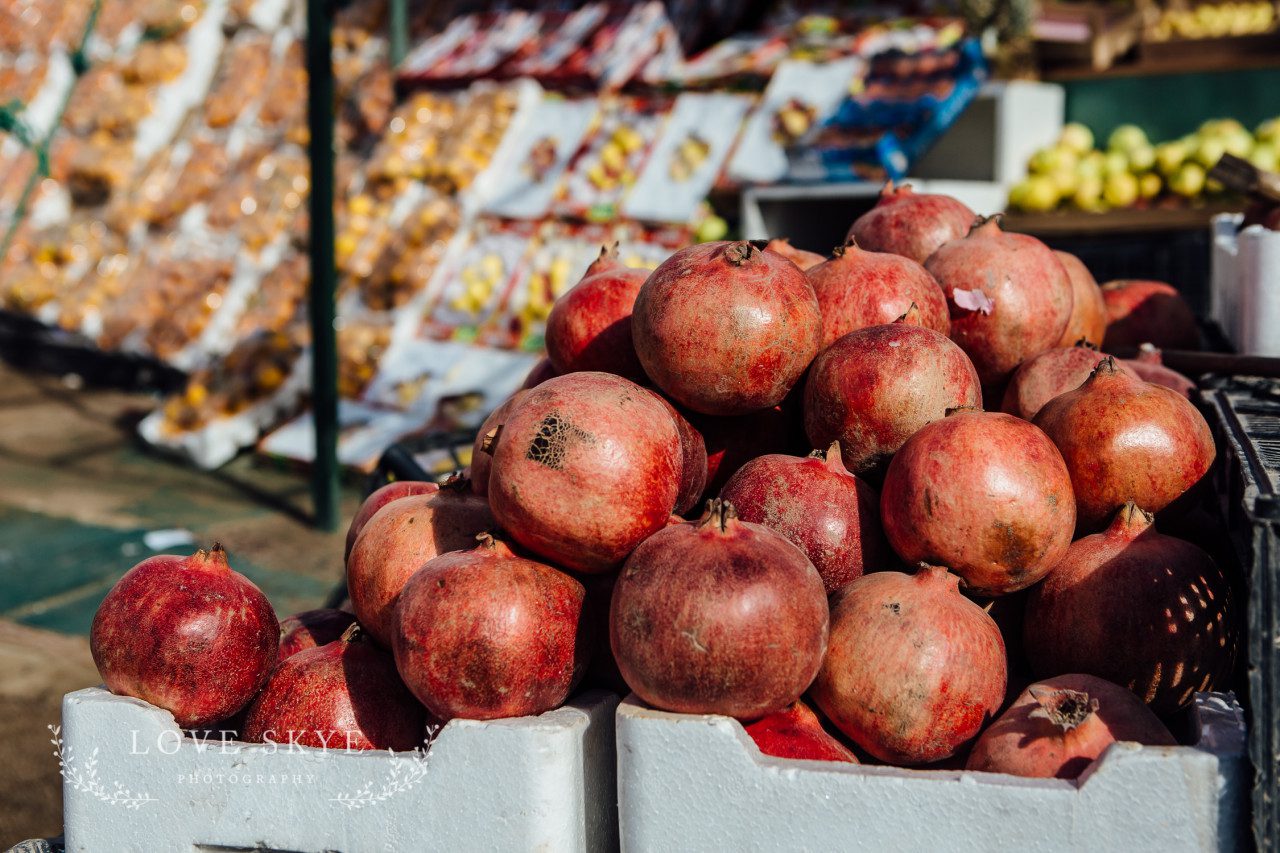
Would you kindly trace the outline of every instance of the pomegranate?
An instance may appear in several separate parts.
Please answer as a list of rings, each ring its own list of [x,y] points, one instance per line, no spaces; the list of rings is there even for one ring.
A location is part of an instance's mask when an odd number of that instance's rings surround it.
[[[669,397],[696,411],[712,415],[738,415],[779,404],[817,354],[821,337],[821,315],[812,287],[798,267],[777,253],[761,251],[760,244],[743,241],[701,243],[675,252],[649,276],[636,300],[633,317],[634,346],[647,374]]]
[[[899,765],[925,764],[948,758],[975,736],[1003,702],[1006,683],[1005,649],[999,630],[985,611],[959,593],[957,577],[943,568],[921,565],[914,575],[890,571],[866,575],[853,581],[832,599],[830,648],[809,694],[835,726],[861,748],[882,761]]]
[[[851,241],[845,245],[834,249],[831,259],[807,271],[806,275],[814,289],[821,310],[823,327],[822,346],[826,347],[845,334],[866,327],[891,323],[915,308],[910,321],[947,335],[951,329],[946,298],[940,286],[919,263],[898,255],[865,251]]]
[[[704,496],[714,497],[733,474],[747,461],[769,453],[784,453],[808,445],[802,434],[798,435],[792,416],[781,407],[772,407],[761,411],[734,417],[717,417],[689,413],[690,421],[704,438],[708,456],[708,475]]]
[[[1085,265],[1074,255],[1061,251],[1054,252],[1062,265],[1072,286],[1073,302],[1069,321],[1058,342],[1059,347],[1072,346],[1083,340],[1096,347],[1101,347],[1105,334],[1107,322],[1106,306],[1099,286]]]
[[[1072,314],[1073,289],[1064,267],[1052,251],[1035,237],[1001,231],[998,216],[979,219],[965,237],[951,241],[937,250],[924,265],[942,286],[950,303],[951,336],[971,358],[985,388],[993,389],[1002,384],[1020,363],[1058,344]]]
[[[855,755],[839,741],[824,730],[816,714],[801,701],[797,701],[782,711],[773,713],[745,726],[745,730],[763,754],[782,758],[859,763]]]
[[[970,360],[953,341],[933,330],[901,323],[864,328],[841,338],[817,356],[804,389],[804,427],[813,446],[824,447],[839,440],[845,465],[857,474],[881,468],[909,437],[928,424],[944,417],[949,408],[981,405],[982,394],[978,376]]]
[[[1027,422],[1006,414],[961,410],[922,429],[908,440],[889,465],[881,496],[882,519],[889,542],[898,555],[910,563],[924,561],[949,566],[975,595],[1000,596],[1030,586],[1051,570],[1068,551],[1077,516],[1067,466],[1049,437]]]
[[[822,580],[804,554],[781,535],[761,525],[740,521],[730,503],[713,499],[701,520],[668,527],[645,540],[627,561],[618,578],[611,605],[611,646],[625,681],[642,700],[660,709],[685,713],[722,714],[749,721],[780,710],[795,702],[814,678],[826,649],[828,614]]]
[[[485,535],[472,550],[445,554],[430,561],[406,583],[398,609],[393,646],[397,668],[410,690],[437,718],[493,719],[541,714],[562,704],[585,671],[590,642],[583,614],[585,591],[582,584],[553,567],[516,556],[505,544]]]
[[[1230,585],[1210,556],[1196,545],[1156,532],[1152,516],[1131,502],[1125,505],[1105,531],[1081,538],[1072,545],[1064,559],[1032,593],[1027,604],[1024,631],[1025,647],[1034,672],[1043,676],[1079,672],[1108,679],[1131,689],[1158,714],[1168,714],[1190,703],[1194,692],[1227,688],[1236,648],[1236,615]]]
[[[347,585],[353,611],[368,634],[384,646],[389,647],[393,632],[394,607],[398,596],[405,583],[424,563],[442,553],[469,547],[477,534],[492,528],[495,523],[486,501],[473,493],[465,478],[456,478],[444,486],[420,495],[399,499],[383,507],[367,523],[356,541],[347,564]]]
[[[1017,369],[1006,387],[1001,410],[1026,420],[1032,420],[1046,402],[1062,394],[1077,388],[1085,382],[1096,367],[1106,356],[1093,347],[1080,342],[1073,346],[1050,349],[1023,362]],[[1120,365],[1120,370],[1137,375]]]
[[[966,769],[1030,777],[1076,779],[1112,742],[1123,741],[1166,746],[1176,745],[1176,741],[1152,711],[1128,689],[1090,675],[1068,674],[1030,685],[979,738],[968,758]]]
[[[472,490],[477,495],[486,496],[488,492],[488,483],[491,464],[490,445],[495,442],[499,431],[505,422],[508,413],[527,392],[519,389],[513,396],[496,407],[480,426],[473,444],[470,468],[470,478]]]
[[[813,252],[796,248],[791,245],[787,238],[776,238],[768,241],[764,248],[769,251],[774,252],[788,259],[803,271],[807,270],[819,264],[823,263],[826,259],[823,255]]]
[[[1193,486],[1207,473],[1216,453],[1210,430],[1201,413],[1184,397],[1168,388],[1148,383],[1122,372],[1111,357],[1105,358],[1081,387],[1048,401],[1035,417],[1035,423],[1056,443],[1070,471],[1081,527],[1092,530],[1104,524],[1129,499],[1152,512],[1158,512]]]
[[[1137,358],[1130,360],[1121,360],[1118,364],[1128,368],[1140,378],[1146,381],[1172,389],[1191,400],[1195,399],[1197,386],[1192,380],[1180,373],[1164,366],[1161,350],[1149,343],[1144,343],[1140,346]]]
[[[527,376],[522,385],[520,390],[527,390],[536,387],[547,380],[559,375],[549,358],[543,358],[536,363]]]
[[[246,713],[242,736],[249,743],[296,743],[307,746],[347,750],[410,750],[423,744],[426,720],[422,706],[411,695],[397,673],[392,657],[361,636],[357,625],[351,625],[339,639],[292,656],[282,662]]]
[[[702,435],[669,401],[656,392],[651,391],[654,397],[663,403],[676,426],[680,441],[681,459],[678,494],[674,511],[678,514],[686,513],[698,504],[706,486],[708,465],[706,445]]]
[[[347,534],[344,555],[344,564],[348,561],[358,535],[371,518],[384,506],[403,497],[432,493],[438,490],[437,483],[418,481],[396,481],[387,484],[374,491],[366,498],[353,518]]]
[[[251,581],[231,569],[221,545],[216,546],[188,557],[165,555],[148,558],[127,571],[105,596],[93,619],[90,638],[92,657],[108,689],[115,694],[137,698],[171,712],[180,728],[198,728],[226,718],[243,708],[265,683],[277,661],[281,627],[267,599]]]
[[[602,247],[599,259],[590,266],[581,281],[555,301],[546,323],[545,339],[549,359],[558,374],[580,371],[598,371],[612,373],[641,382],[645,376],[632,344],[631,315],[636,296],[648,276],[647,271],[624,266],[618,259],[618,243],[610,247]]]
[[[281,635],[279,643],[279,659],[282,660],[305,650],[325,645],[338,640],[351,625],[357,622],[353,614],[343,610],[325,608],[305,611],[289,616],[280,622]]]
[[[530,391],[510,413],[492,449],[489,497],[494,516],[516,541],[528,549],[563,566],[585,572],[606,572],[618,566],[638,544],[665,524],[677,501],[684,458],[679,431],[667,408],[654,394],[623,378],[599,372],[579,372],[555,378]]]
[[[1150,342],[1156,347],[1171,349],[1196,349],[1199,345],[1199,331],[1195,316],[1179,292],[1169,284],[1146,280],[1116,280],[1102,286],[1108,321],[1103,347],[1108,350]]]
[[[857,219],[851,227],[847,236],[867,251],[890,253],[907,257],[921,264],[942,245],[966,234],[975,218],[974,212],[953,197],[939,194],[916,194],[908,184],[897,187],[890,180],[882,190],[876,205]]]
[[[740,468],[721,491],[721,498],[733,504],[741,520],[768,526],[799,547],[818,570],[828,595],[867,571],[887,568],[891,556],[879,523],[878,496],[873,488],[847,470],[842,462],[838,441],[824,451],[816,450],[806,458],[775,454],[758,457]]]

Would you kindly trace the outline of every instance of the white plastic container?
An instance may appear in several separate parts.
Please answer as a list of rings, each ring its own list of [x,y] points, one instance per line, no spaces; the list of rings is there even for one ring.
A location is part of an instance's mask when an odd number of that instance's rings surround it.
[[[203,850],[344,851],[602,851],[617,845],[613,726],[617,697],[598,691],[586,693],[564,707],[539,716],[486,722],[455,720],[443,728],[426,754],[365,753],[256,745],[212,740],[204,744],[183,735],[169,713],[137,700],[113,696],[101,687],[72,692],[64,697],[60,752],[63,763],[66,851],[158,852]]]
[[[1280,287],[1275,286],[1280,279],[1280,233],[1255,224],[1237,233],[1242,216],[1235,214],[1222,214],[1214,218],[1212,261],[1212,313],[1238,351],[1243,354],[1275,357],[1280,356]]]
[[[1247,830],[1243,823],[1249,788],[1242,710],[1230,694],[1199,694],[1193,713],[1196,747],[1149,747],[1116,743],[1078,780],[1040,780],[966,771],[926,771],[773,758],[761,754],[738,722],[727,717],[671,714],[647,709],[631,697],[620,705],[617,719],[619,822],[622,851],[785,850],[952,851],[1222,851],[1242,849]]]

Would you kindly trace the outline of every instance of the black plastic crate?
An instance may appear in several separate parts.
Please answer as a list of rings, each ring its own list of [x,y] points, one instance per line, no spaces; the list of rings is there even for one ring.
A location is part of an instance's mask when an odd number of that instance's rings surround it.
[[[1277,579],[1280,562],[1280,380],[1242,377],[1216,379],[1204,393],[1222,459],[1215,472],[1215,490],[1228,537],[1246,577],[1248,601],[1245,648],[1248,703],[1250,713],[1249,752],[1255,775],[1252,806],[1254,835],[1258,850],[1280,849],[1280,718],[1280,586]]]

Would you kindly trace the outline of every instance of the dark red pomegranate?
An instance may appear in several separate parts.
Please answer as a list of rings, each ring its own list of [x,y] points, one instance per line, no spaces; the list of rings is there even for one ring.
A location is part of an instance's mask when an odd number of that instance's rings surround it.
[[[867,251],[890,253],[910,258],[921,264],[944,243],[965,236],[976,217],[975,213],[958,200],[946,195],[915,193],[909,184],[895,187],[891,180],[883,188],[876,206],[855,220],[847,236]]]
[[[882,490],[881,511],[885,531],[892,548],[908,563],[923,561],[946,566],[964,579],[967,590],[983,596],[1002,595],[1030,586],[1051,570],[1065,554],[1075,529],[1076,514],[1068,468],[1049,437],[1027,422],[1006,414],[961,410],[923,428],[908,440],[889,465]]]
[[[1139,348],[1138,358],[1121,360],[1118,364],[1128,368],[1142,380],[1169,388],[1191,400],[1195,399],[1197,386],[1192,380],[1180,373],[1164,366],[1161,350],[1148,343],[1144,343]]]
[[[948,758],[975,736],[1002,705],[1006,684],[1005,648],[996,623],[977,605],[959,593],[957,577],[942,568],[922,565],[913,576],[894,571],[870,574],[854,580],[832,599],[830,640],[827,655],[809,694],[828,718],[858,746],[882,761],[898,765],[926,764]]]
[[[615,242],[612,247],[603,247],[599,259],[589,267],[582,280],[556,300],[547,321],[545,337],[548,356],[558,374],[580,371],[598,371],[611,373],[642,382],[645,376],[632,344],[631,315],[636,296],[648,276],[648,271],[625,267],[618,259],[618,246]]]
[[[1169,349],[1197,349],[1199,345],[1199,331],[1195,316],[1179,292],[1167,283],[1145,280],[1116,280],[1102,286],[1108,321],[1103,348],[1107,350],[1150,342],[1157,347]]]
[[[1126,688],[1089,675],[1067,674],[1030,685],[979,738],[967,760],[966,769],[1030,777],[1075,779],[1113,742],[1124,741],[1150,745],[1175,746],[1174,737],[1145,704]]]
[[[802,701],[798,701],[781,711],[773,713],[745,726],[745,730],[763,754],[780,758],[858,763],[856,756],[838,740],[824,730],[816,714]]]
[[[591,642],[583,616],[585,591],[581,583],[553,567],[517,556],[504,544],[485,536],[473,550],[445,554],[430,561],[406,583],[399,605],[393,647],[397,667],[408,688],[438,718],[493,719],[541,714],[562,704],[585,671]]]
[[[338,640],[351,625],[356,623],[356,618],[352,613],[337,609],[324,608],[305,611],[289,616],[280,622],[281,634],[279,646],[279,659],[281,660],[308,649],[319,647]]]
[[[950,408],[981,405],[982,394],[977,373],[966,354],[947,337],[933,330],[901,323],[864,328],[839,339],[818,356],[809,373],[804,396],[804,427],[813,446],[824,447],[838,440],[845,464],[852,471],[859,473],[882,467],[910,436],[929,423],[942,419]]]
[[[656,399],[663,403],[676,426],[679,434],[682,457],[679,479],[679,488],[674,513],[679,514],[686,513],[699,503],[706,486],[708,465],[706,445],[701,433],[662,395],[654,391],[650,391]]]
[[[683,454],[679,431],[664,402],[647,390],[613,374],[583,371],[551,379],[534,389],[512,410],[492,450],[489,501],[498,522],[519,544],[557,564],[584,572],[606,572],[618,566],[641,541],[664,526],[675,505],[680,488]]]
[[[1001,410],[1026,420],[1032,420],[1046,402],[1062,394],[1077,388],[1085,382],[1099,363],[1107,357],[1091,346],[1078,345],[1048,350],[1023,362],[1014,373],[1006,387]],[[1135,375],[1122,366],[1120,369]]]
[[[1061,251],[1054,252],[1062,265],[1072,285],[1073,305],[1068,323],[1058,342],[1059,347],[1070,347],[1083,340],[1096,347],[1102,346],[1107,324],[1107,314],[1105,302],[1097,282],[1084,264],[1075,255]]]
[[[806,273],[818,299],[823,321],[822,347],[826,347],[845,334],[866,327],[891,323],[903,316],[914,306],[919,312],[911,317],[912,324],[926,327],[947,335],[951,329],[946,298],[940,286],[919,263],[899,255],[866,251],[851,242],[834,250],[831,259],[810,269]]]
[[[944,289],[950,306],[951,336],[972,359],[985,388],[994,388],[1003,383],[1020,363],[1058,344],[1072,314],[1073,290],[1067,274],[1054,252],[1034,237],[1002,231],[998,215],[977,221],[967,235],[940,247],[924,265]]]
[[[715,497],[733,474],[744,464],[750,460],[769,453],[786,453],[807,445],[807,441],[797,428],[793,417],[780,406],[740,416],[718,417],[689,413],[689,419],[705,440],[708,462],[708,474],[704,497]]]
[[[257,586],[230,568],[220,544],[207,552],[201,550],[189,557],[165,555],[148,558],[127,571],[108,593],[94,615],[90,638],[92,657],[108,689],[115,694],[137,698],[171,712],[180,728],[197,728],[227,718],[245,706],[266,681],[278,659],[280,627],[272,607]]]
[[[527,392],[519,389],[513,396],[496,407],[480,426],[473,444],[470,468],[470,478],[472,490],[477,495],[486,496],[488,492],[488,483],[491,466],[490,445],[497,440],[498,433],[505,421],[508,413]]]
[[[818,571],[829,595],[866,571],[888,568],[892,557],[880,526],[878,496],[873,488],[844,468],[837,441],[825,451],[815,451],[806,458],[783,455],[764,455],[747,463],[726,483],[720,498],[733,504],[741,520],[765,525],[784,536],[803,551]]]
[[[1067,673],[1086,673],[1111,680],[1132,690],[1158,714],[1169,714],[1190,703],[1194,692],[1226,689],[1234,661],[1237,619],[1230,585],[1211,557],[1196,545],[1156,532],[1152,515],[1128,502],[1105,531],[1078,539],[1055,570],[1032,592],[1027,607],[1024,630],[1026,650],[1034,671],[1043,677]]]
[[[636,350],[647,374],[665,394],[686,407],[709,415],[737,415],[778,405],[807,368],[819,348],[822,321],[816,298],[803,272],[790,261],[749,241],[703,243],[678,250],[651,274],[636,299],[633,317],[633,336]]]
[[[1124,374],[1108,356],[1079,389],[1060,395],[1044,405],[1034,421],[1057,445],[1070,472],[1082,529],[1096,529],[1107,522],[1130,499],[1152,512],[1158,512],[1197,483],[1206,474],[1217,452],[1206,420],[1186,398],[1170,389]]]
[[[496,524],[486,501],[472,492],[469,484],[464,478],[458,478],[445,486],[423,494],[400,499],[385,506],[370,519],[357,539],[347,564],[347,586],[353,610],[368,635],[389,648],[394,628],[394,609],[397,598],[406,581],[425,563],[440,554],[472,546],[477,534],[492,529]]]
[[[611,608],[611,646],[625,681],[642,700],[660,709],[684,713],[723,714],[748,721],[778,711],[795,702],[811,682],[822,661],[827,635],[827,606],[821,578],[801,550],[765,526],[737,520],[732,505],[714,499],[701,520],[667,527],[645,540],[628,559],[616,583]]]
[[[359,534],[371,518],[385,505],[401,498],[424,494],[434,493],[439,488],[436,483],[420,481],[395,481],[378,488],[366,498],[353,518],[348,530],[344,553],[344,564],[349,560],[352,549]]]
[[[555,369],[549,358],[543,358],[536,363],[527,376],[520,390],[526,390],[536,387],[547,380],[559,375]]]
[[[788,259],[803,271],[807,270],[827,260],[823,255],[813,252],[793,247],[787,238],[776,238],[768,241],[764,248],[769,251],[774,252]]]
[[[247,711],[241,737],[249,743],[292,743],[335,750],[410,750],[424,743],[426,713],[401,681],[391,655],[361,637],[358,626],[351,626],[339,639],[292,656],[282,662]]]

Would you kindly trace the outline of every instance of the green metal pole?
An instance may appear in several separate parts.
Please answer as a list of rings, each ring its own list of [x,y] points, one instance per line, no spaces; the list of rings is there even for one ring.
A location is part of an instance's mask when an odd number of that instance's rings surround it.
[[[331,53],[332,0],[308,0],[307,22],[308,114],[310,137],[309,149],[311,174],[310,213],[310,249],[311,279],[309,302],[312,343],[312,407],[315,430],[315,455],[312,478],[315,525],[324,530],[336,530],[339,512],[339,471],[337,461],[337,353],[335,323],[335,280],[334,173],[335,169],[334,130],[334,86]]]
[[[389,5],[388,27],[390,62],[393,69],[398,69],[407,51],[408,33],[407,0],[390,0]]]

